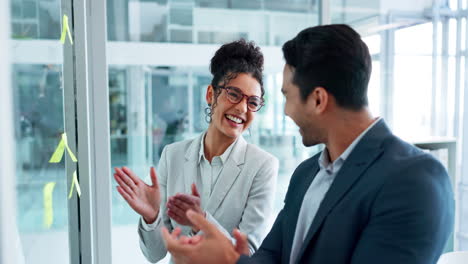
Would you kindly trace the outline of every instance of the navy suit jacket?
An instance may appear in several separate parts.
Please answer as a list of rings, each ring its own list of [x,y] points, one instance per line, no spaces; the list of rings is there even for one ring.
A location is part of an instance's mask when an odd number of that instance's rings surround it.
[[[331,264],[351,263],[356,264],[427,264],[436,263],[453,228],[454,218],[454,200],[450,180],[443,165],[430,155],[403,141],[393,135],[382,119],[368,131],[348,157],[325,196],[310,227],[298,257],[298,263]],[[319,170],[318,154],[298,165],[291,179],[284,205],[268,235],[257,252],[250,258],[242,256],[237,263],[289,263],[290,255],[298,217],[305,193]]]

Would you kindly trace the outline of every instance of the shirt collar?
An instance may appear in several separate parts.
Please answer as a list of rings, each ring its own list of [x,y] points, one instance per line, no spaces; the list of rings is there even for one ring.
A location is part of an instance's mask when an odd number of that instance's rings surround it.
[[[224,152],[223,154],[219,156],[220,159],[222,164],[224,164],[226,162],[230,155],[234,146],[237,141],[237,138]],[[199,154],[198,163],[200,163],[202,159],[203,159],[207,160],[204,154],[204,142],[206,134],[206,131],[202,136]]]
[[[374,125],[380,121],[381,117],[377,117],[372,124],[368,127],[356,138],[354,140],[340,156],[332,163],[330,163],[330,161],[329,154],[327,148],[324,149],[321,154],[318,161],[321,169],[326,169],[328,173],[332,173],[335,171],[339,170],[346,159],[348,158],[352,151],[359,142],[364,136]]]

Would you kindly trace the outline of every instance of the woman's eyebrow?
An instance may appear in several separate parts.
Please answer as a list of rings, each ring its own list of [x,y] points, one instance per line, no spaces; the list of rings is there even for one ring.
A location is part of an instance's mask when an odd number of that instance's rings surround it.
[[[242,89],[236,86],[235,86],[229,85],[231,86],[226,86],[226,88],[234,88],[239,90],[240,93],[241,91],[241,93],[246,95],[250,97],[251,96],[255,96],[261,98],[261,95],[255,95],[257,94],[252,95],[248,95],[242,91]]]

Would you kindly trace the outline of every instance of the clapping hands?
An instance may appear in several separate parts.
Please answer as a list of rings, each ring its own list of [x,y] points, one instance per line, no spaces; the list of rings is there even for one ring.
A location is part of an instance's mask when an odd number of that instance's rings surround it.
[[[177,227],[171,234],[164,226],[162,229],[162,234],[164,241],[166,247],[171,254],[175,263],[180,264],[190,263],[193,264],[219,264],[217,263],[234,264],[239,259],[240,255],[249,255],[247,236],[235,228],[233,235],[236,240],[235,247],[229,239],[202,215],[190,210],[186,214],[187,219],[198,229],[203,230],[203,235],[197,235],[192,237],[180,236],[181,230]]]
[[[201,208],[201,200],[200,195],[197,189],[195,184],[192,184],[191,188],[192,194],[187,194],[179,193],[175,195],[168,198],[167,207],[167,212],[168,216],[177,222],[178,224],[192,227],[192,229],[195,233],[199,231],[190,221],[187,217],[187,211],[190,210],[194,211],[196,213],[206,216],[206,214]]]
[[[152,185],[148,185],[143,181],[132,171],[126,167],[121,168],[115,168],[114,177],[118,184],[117,189],[119,193],[127,202],[133,210],[142,216],[147,223],[151,223],[155,221],[159,213],[161,197],[156,171],[152,166],[150,172]]]

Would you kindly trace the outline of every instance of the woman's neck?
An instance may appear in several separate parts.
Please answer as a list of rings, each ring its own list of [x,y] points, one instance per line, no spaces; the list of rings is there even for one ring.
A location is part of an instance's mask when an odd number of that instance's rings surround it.
[[[210,125],[205,135],[204,144],[204,154],[206,158],[210,163],[213,157],[222,155],[226,150],[237,138],[228,137],[221,132],[212,125]]]

